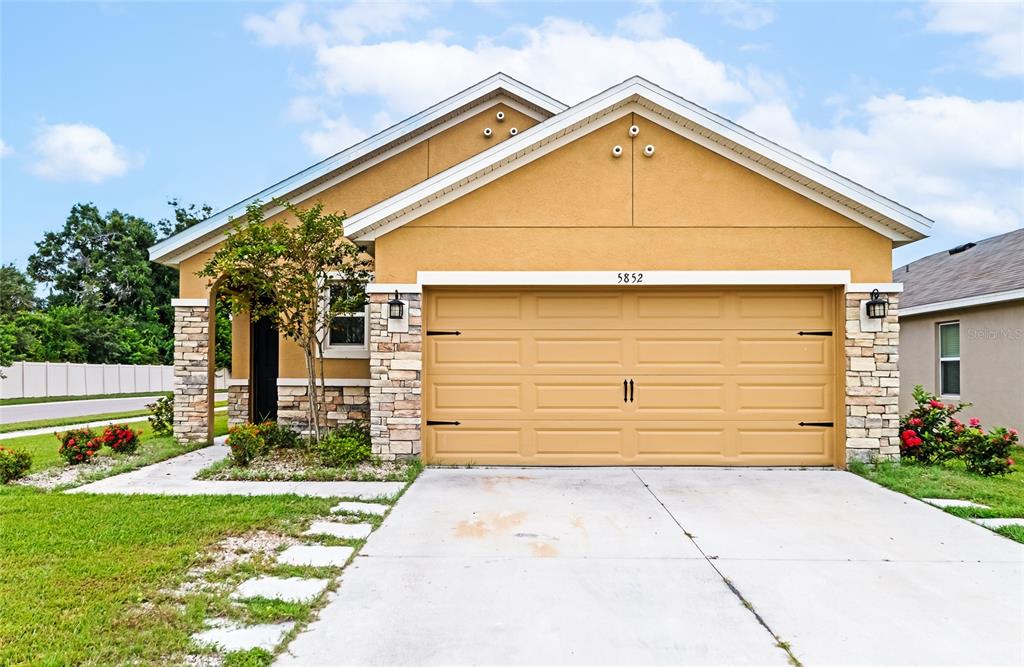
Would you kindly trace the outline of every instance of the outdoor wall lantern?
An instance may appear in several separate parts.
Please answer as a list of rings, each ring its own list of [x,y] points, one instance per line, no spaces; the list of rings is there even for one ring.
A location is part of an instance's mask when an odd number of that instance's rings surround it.
[[[889,302],[887,297],[880,296],[879,291],[875,288],[871,293],[871,297],[866,303],[866,313],[869,318],[876,319],[880,319],[886,317],[888,309]]]
[[[389,319],[402,319],[404,312],[404,303],[399,297],[397,289],[394,296],[395,297],[388,302],[389,308]]]

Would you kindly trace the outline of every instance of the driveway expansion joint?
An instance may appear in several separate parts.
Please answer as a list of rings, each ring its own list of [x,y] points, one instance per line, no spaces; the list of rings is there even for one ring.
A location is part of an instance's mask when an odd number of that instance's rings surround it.
[[[729,590],[754,617],[759,624],[768,632],[775,642],[776,646],[787,654],[792,664],[800,667],[801,664],[792,651],[790,643],[782,640],[753,605],[732,582],[714,563],[718,556],[708,556],[698,542],[695,536],[688,531],[648,484],[643,479],[635,469],[630,469],[636,478],[659,504],[692,544],[700,553],[708,564],[718,575]]]

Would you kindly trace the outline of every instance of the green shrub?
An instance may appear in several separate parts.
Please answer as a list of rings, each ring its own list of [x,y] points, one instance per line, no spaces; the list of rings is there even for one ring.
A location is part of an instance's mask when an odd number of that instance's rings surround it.
[[[61,443],[59,450],[60,454],[70,466],[90,462],[101,448],[102,444],[91,429],[76,429],[67,432],[54,434]]]
[[[170,435],[173,431],[173,396],[165,396],[152,403],[145,406],[153,412],[148,419],[153,429],[154,433],[161,435]]]
[[[235,464],[242,467],[248,466],[255,458],[266,454],[269,450],[262,426],[256,424],[247,423],[230,427],[227,443],[230,449],[232,458]]]
[[[317,449],[322,464],[327,467],[350,467],[373,459],[369,430],[367,422],[349,422],[323,435]]]
[[[1015,462],[1009,456],[1011,448],[1017,444],[1018,440],[1017,430],[998,428],[986,434],[982,429],[978,420],[972,420],[971,426],[963,431],[956,445],[958,454],[963,460],[968,471],[985,476],[1003,475],[1011,472]]]
[[[290,449],[298,447],[302,441],[301,435],[296,431],[286,426],[282,426],[274,421],[269,421],[258,424],[266,442],[268,449]]]
[[[31,467],[32,461],[32,457],[28,452],[18,451],[3,447],[0,447],[0,483],[6,484],[11,481],[24,477]]]

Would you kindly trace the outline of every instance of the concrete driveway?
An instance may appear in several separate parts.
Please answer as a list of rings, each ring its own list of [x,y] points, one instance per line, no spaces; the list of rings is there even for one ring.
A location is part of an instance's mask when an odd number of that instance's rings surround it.
[[[411,487],[343,576],[341,586],[314,624],[292,642],[278,664],[789,664],[785,645],[802,664],[1022,664],[1024,657],[1024,547],[973,524],[844,472],[699,468],[613,469],[430,469]]]

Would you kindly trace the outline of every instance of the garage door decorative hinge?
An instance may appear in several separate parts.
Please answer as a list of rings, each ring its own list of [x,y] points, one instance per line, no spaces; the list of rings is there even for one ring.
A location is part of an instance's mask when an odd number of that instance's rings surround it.
[[[426,422],[427,426],[450,425],[458,426],[461,422],[457,421],[433,420],[427,420]]]
[[[438,331],[428,330],[426,333],[427,336],[457,336],[461,335],[461,331]]]
[[[804,336],[826,336],[830,337],[834,335],[832,331],[799,331],[797,335]]]
[[[834,427],[834,422],[807,422],[801,421],[798,425],[802,427]]]

